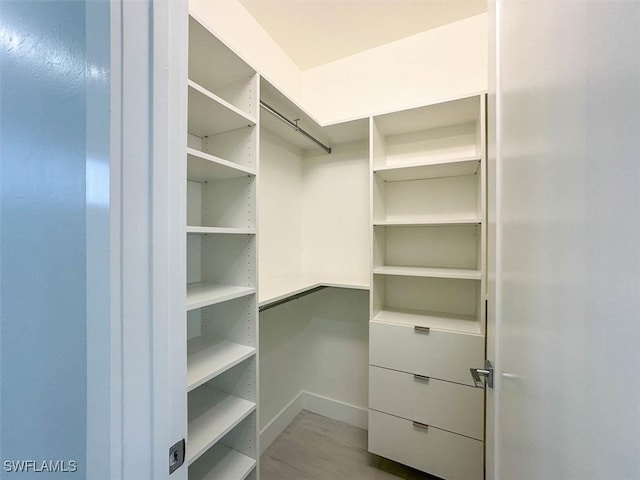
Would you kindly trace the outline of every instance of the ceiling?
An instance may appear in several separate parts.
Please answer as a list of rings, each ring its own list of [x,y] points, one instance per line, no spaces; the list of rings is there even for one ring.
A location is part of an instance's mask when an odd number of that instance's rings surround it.
[[[277,0],[239,0],[242,4],[283,50],[303,71],[327,63],[418,33],[485,12],[487,8],[487,0]]]

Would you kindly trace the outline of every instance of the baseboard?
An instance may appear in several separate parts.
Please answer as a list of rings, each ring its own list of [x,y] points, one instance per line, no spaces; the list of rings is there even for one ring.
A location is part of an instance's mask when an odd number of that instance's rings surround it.
[[[260,456],[286,428],[301,411],[305,408],[304,406],[305,392],[300,392],[297,396],[282,409],[261,431],[259,436]]]
[[[304,409],[360,428],[368,429],[368,410],[351,404],[309,392],[303,390],[304,398]]]
[[[302,391],[278,413],[260,433],[260,454],[262,454],[285,429],[302,410],[308,410],[314,413],[365,429],[368,429],[368,410],[351,404],[305,391]]]

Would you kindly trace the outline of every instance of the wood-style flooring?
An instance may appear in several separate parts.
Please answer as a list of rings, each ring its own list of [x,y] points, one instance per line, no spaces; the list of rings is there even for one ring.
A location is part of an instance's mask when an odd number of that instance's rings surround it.
[[[305,410],[301,412],[287,428],[261,456],[260,472],[261,480],[433,480],[437,478],[372,454],[367,451],[367,431]]]

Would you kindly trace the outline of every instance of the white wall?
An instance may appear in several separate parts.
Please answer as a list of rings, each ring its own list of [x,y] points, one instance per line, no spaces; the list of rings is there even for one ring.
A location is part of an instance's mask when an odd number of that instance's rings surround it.
[[[302,202],[304,210],[302,236],[303,245],[302,260],[303,270],[307,273],[314,274],[329,281],[364,284],[369,283],[369,172],[368,146],[366,142],[359,142],[335,146],[331,155],[322,154],[305,157],[303,164],[303,193]]]
[[[284,429],[302,407],[328,416],[361,426],[366,425],[366,411],[368,404],[368,291],[334,288],[329,288],[262,312],[260,318],[260,430],[263,450]]]
[[[366,410],[368,406],[369,312],[369,291],[335,288],[329,288],[305,297],[309,319],[305,340],[306,374],[304,378],[303,389],[312,394],[327,398]],[[325,413],[333,417],[341,409],[331,409]],[[354,424],[354,417],[349,416],[345,421]]]
[[[264,128],[260,132],[260,165],[258,189],[258,201],[259,241],[258,247],[259,269],[259,284],[261,289],[266,288],[278,278],[300,275],[302,271],[303,163],[302,151]]]
[[[287,303],[260,313],[260,343],[259,347],[260,355],[259,366],[260,372],[260,421],[259,430],[262,431],[269,423],[273,421],[284,408],[298,396],[303,389],[306,372],[307,358],[305,335],[310,320],[307,315],[304,300]],[[286,420],[282,427],[289,423],[290,419]],[[276,434],[280,433],[279,429]]]
[[[487,89],[487,14],[481,14],[384,45],[304,72],[304,105],[320,122],[329,123],[400,109],[480,92]]]

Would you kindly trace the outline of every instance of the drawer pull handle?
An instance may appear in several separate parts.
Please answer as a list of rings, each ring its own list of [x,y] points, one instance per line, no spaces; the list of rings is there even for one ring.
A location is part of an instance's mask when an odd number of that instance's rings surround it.
[[[417,333],[424,333],[428,334],[430,332],[430,328],[428,327],[421,326],[415,325],[414,328],[414,332]]]
[[[412,422],[412,423],[414,427],[416,427],[424,430],[428,430],[429,426],[426,424],[415,421]]]
[[[417,380],[427,383],[429,382],[430,378],[430,377],[418,374],[413,374],[414,379]]]

